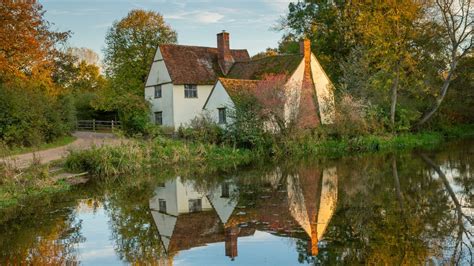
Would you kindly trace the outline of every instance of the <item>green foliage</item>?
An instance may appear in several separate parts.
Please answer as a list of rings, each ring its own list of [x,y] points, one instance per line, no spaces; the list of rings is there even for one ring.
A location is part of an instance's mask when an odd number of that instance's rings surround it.
[[[141,134],[146,133],[146,129],[149,127],[150,121],[149,109],[150,111],[149,103],[143,98],[138,96],[132,95],[127,98],[121,98],[121,102],[117,103],[120,107],[118,110],[119,117],[122,124],[122,128],[128,136],[132,136],[136,134]]]
[[[177,132],[179,137],[186,140],[190,140],[203,143],[219,144],[223,142],[224,130],[220,126],[213,122],[211,118],[207,116],[198,117],[194,118],[188,126],[184,127],[180,127]]]
[[[229,108],[229,116],[231,123],[228,124],[225,131],[225,137],[227,141],[238,147],[254,149],[258,152],[267,153],[273,143],[271,134],[265,130],[265,121],[262,117],[262,106],[256,98],[246,94],[242,94],[235,97],[235,108]]]
[[[0,83],[0,97],[2,100],[2,105],[0,105],[0,140],[4,141],[7,145],[26,146],[38,145],[43,142],[50,142],[59,137],[69,134],[75,125],[75,110],[71,96],[64,96],[52,97],[45,92],[44,89],[31,82],[17,82],[8,84]]]
[[[281,20],[279,29],[284,31],[280,44],[280,50],[297,51],[297,43],[302,37],[309,38],[312,43],[312,50],[316,55],[336,87],[336,94],[350,93],[356,101],[361,101],[380,111],[378,123],[382,125],[389,131],[404,132],[412,129],[426,111],[430,109],[438,96],[443,80],[446,76],[449,63],[444,51],[449,50],[449,40],[444,37],[446,27],[433,12],[438,12],[432,2],[408,1],[382,1],[367,3],[363,1],[330,1],[308,0],[289,4],[287,16]],[[439,127],[443,124],[462,123],[472,121],[465,115],[473,112],[474,106],[471,102],[472,81],[469,61],[473,57],[469,55],[460,62],[459,74],[451,86],[455,87],[446,98],[452,103],[442,108],[431,126]],[[395,124],[390,121],[393,113]],[[397,98],[393,97],[395,90]]]
[[[161,44],[176,43],[177,39],[177,34],[170,26],[166,24],[161,14],[153,11],[133,10],[128,13],[126,17],[120,20],[115,22],[108,32],[106,36],[105,60],[107,76],[112,80],[113,85],[111,88],[119,95],[125,93],[130,93],[143,97],[143,89],[150,65],[151,65],[157,46]]]
[[[146,133],[145,130],[149,127],[148,123],[149,119],[149,110],[144,100],[144,86],[148,72],[158,45],[177,42],[177,34],[170,26],[166,24],[161,14],[152,11],[136,10],[132,10],[123,19],[115,22],[106,35],[105,62],[106,68],[106,74],[109,79],[109,83],[94,102],[94,107],[100,110],[118,112],[123,128],[128,135],[140,133]]]

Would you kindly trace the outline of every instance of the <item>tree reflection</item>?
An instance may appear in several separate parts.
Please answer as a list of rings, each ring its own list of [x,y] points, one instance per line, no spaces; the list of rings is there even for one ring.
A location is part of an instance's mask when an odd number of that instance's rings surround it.
[[[145,182],[134,186],[124,186],[111,193],[106,204],[106,208],[110,218],[109,224],[111,228],[115,251],[121,260],[131,263],[138,264],[146,264],[147,262],[158,261],[163,257],[164,253],[157,229],[154,225],[152,218],[149,212],[149,200],[153,195],[153,190],[158,182]]]
[[[76,219],[75,201],[68,201],[68,199],[76,197],[77,193],[73,192],[68,195],[62,195],[65,204],[59,204],[49,205],[37,200],[25,202],[32,208],[36,210],[32,213],[21,213],[21,219],[11,220],[3,224],[0,228],[0,265],[61,265],[77,262],[76,250],[77,244],[85,241],[80,232],[82,226],[80,221]],[[56,200],[53,198],[42,198],[48,202]]]
[[[406,264],[413,265],[423,264],[433,259],[443,256],[444,241],[450,235],[452,226],[456,223],[456,218],[450,211],[449,195],[445,192],[443,184],[429,174],[420,160],[415,160],[409,155],[392,156],[359,158],[342,160],[338,165],[338,172],[340,179],[340,198],[336,213],[326,236],[326,244],[318,257],[319,262],[331,264],[335,263],[354,264],[360,263],[394,265]]]
[[[471,266],[473,262],[472,245],[473,241],[472,240],[473,234],[472,230],[473,224],[473,217],[469,214],[465,212],[463,207],[446,176],[439,166],[426,155],[424,154],[420,154],[421,158],[431,167],[432,167],[442,181],[454,205],[454,212],[457,217],[456,227],[457,233],[453,232],[454,243],[453,252],[450,261],[451,264],[460,264],[465,254],[468,254],[470,258],[464,260],[470,262]]]

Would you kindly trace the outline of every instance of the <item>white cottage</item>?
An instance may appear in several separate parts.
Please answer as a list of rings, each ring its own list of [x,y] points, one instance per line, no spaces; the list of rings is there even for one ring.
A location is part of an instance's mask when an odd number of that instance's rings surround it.
[[[202,114],[204,109],[218,122],[223,123],[227,122],[226,113],[226,108],[233,103],[231,90],[237,88],[245,89],[245,85],[255,85],[257,80],[261,80],[264,76],[272,74],[276,75],[283,74],[287,76],[287,82],[294,88],[298,88],[294,95],[297,95],[297,102],[312,114],[312,118],[308,121],[313,124],[324,123],[331,123],[333,119],[333,113],[326,108],[333,103],[333,97],[331,83],[315,56],[311,52],[309,40],[301,41],[301,54],[269,56],[259,59],[251,60],[247,50],[240,50],[230,49],[229,40],[229,33],[225,32],[217,34],[217,48],[179,45],[160,45],[157,49],[145,86],[145,98],[151,103],[153,116],[152,120],[157,124],[175,128],[189,124],[194,118]],[[240,83],[238,86],[228,85]],[[316,104],[313,99],[317,99]]]

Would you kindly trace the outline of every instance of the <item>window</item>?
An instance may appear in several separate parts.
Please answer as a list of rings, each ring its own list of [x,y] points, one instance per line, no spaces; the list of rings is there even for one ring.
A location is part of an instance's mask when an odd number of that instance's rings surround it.
[[[166,212],[167,210],[166,205],[166,201],[163,199],[159,199],[159,212],[167,213]]]
[[[161,111],[159,112],[155,112],[155,124],[160,125],[164,124],[163,123],[162,113]]]
[[[230,196],[230,187],[229,183],[223,183],[221,186],[221,197],[224,198],[229,198]]]
[[[197,212],[202,211],[202,203],[201,199],[190,199],[188,202],[189,208],[189,212]]]
[[[161,85],[156,85],[154,88],[154,97],[157,98],[161,98],[162,96],[162,89]]]
[[[219,124],[226,124],[226,108],[218,108],[218,114]]]
[[[197,85],[191,85],[187,84],[189,85],[184,85],[185,98],[196,98],[198,97],[197,92]]]

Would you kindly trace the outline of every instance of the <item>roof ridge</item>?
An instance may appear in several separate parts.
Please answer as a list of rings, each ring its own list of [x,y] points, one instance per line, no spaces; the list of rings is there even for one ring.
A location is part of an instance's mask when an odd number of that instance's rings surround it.
[[[299,56],[303,57],[299,54],[278,54],[276,55],[269,55],[267,56],[254,59],[251,59],[247,61],[241,61],[244,62],[254,62],[269,58],[279,57],[290,56]]]
[[[196,45],[177,44],[175,44],[169,43],[171,44],[161,44],[158,46],[176,46],[189,47],[198,48],[215,49],[219,49],[216,47],[212,47]],[[247,49],[243,48],[239,49],[229,49],[232,51],[248,51]]]
[[[232,78],[220,77],[217,79],[222,80],[230,80],[243,81],[247,81],[258,82],[261,80],[255,79],[244,79]]]

